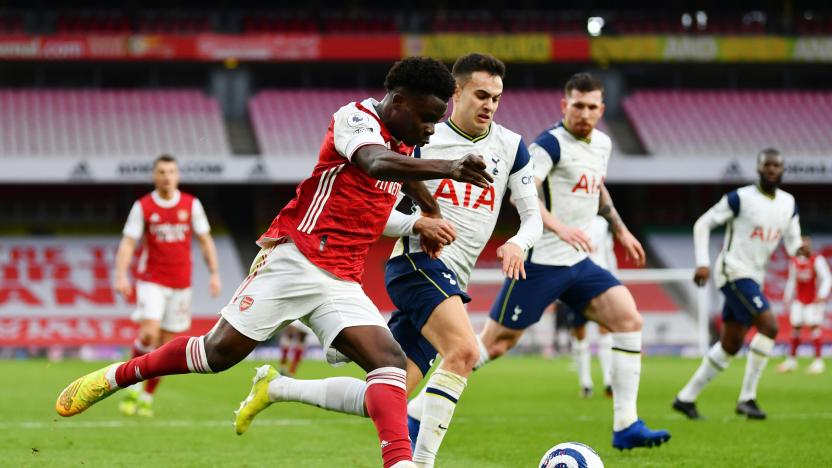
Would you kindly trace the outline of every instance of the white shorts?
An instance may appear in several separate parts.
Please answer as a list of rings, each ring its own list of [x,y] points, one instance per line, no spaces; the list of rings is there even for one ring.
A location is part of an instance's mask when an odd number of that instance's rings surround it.
[[[176,333],[187,331],[191,325],[191,299],[192,293],[191,288],[178,289],[166,287],[152,282],[137,281],[136,287],[137,307],[136,311],[131,315],[131,319],[137,322],[145,320],[155,320],[160,322],[160,328],[165,331]]]
[[[825,306],[825,303],[815,303],[805,304],[799,301],[793,301],[790,312],[790,321],[792,326],[816,326],[822,324]]]
[[[320,341],[325,352],[330,348],[332,342],[343,329],[348,327],[372,325],[387,328],[387,324],[377,308],[364,292],[360,284],[340,279],[310,262],[297,248],[293,242],[289,241],[260,251],[254,261],[249,275],[240,286],[229,304],[220,311],[221,316],[238,331],[251,339],[262,342],[267,340],[283,328],[296,320],[308,326]]]

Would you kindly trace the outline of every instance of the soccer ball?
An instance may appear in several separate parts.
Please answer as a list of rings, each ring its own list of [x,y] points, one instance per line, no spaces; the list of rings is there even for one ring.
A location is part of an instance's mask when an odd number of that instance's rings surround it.
[[[597,453],[590,446],[575,442],[565,442],[557,445],[553,447],[544,455],[539,464],[539,468],[604,468],[604,465]]]

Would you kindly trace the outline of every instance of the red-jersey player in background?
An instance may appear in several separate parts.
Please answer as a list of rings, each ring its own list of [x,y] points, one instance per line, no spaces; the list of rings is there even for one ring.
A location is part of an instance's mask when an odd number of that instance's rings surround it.
[[[445,65],[431,58],[409,57],[394,64],[385,80],[386,95],[381,102],[370,99],[345,105],[333,115],[311,176],[299,184],[295,197],[280,212],[258,242],[263,248],[253,263],[251,272],[234,294],[212,331],[201,337],[179,337],[148,354],[123,363],[115,363],[81,377],[64,389],[56,402],[56,411],[63,416],[74,416],[119,389],[157,376],[190,373],[211,373],[225,370],[243,360],[255,347],[298,318],[315,332],[325,349],[335,349],[367,371],[366,382],[346,377],[327,378],[320,395],[300,391],[312,405],[370,417],[377,428],[384,467],[414,467],[406,424],[405,356],[378,310],[361,289],[360,283],[369,246],[381,236],[400,189],[414,198],[428,215],[439,215],[437,205],[420,180],[448,178],[486,188],[492,180],[481,156],[470,154],[455,160],[423,160],[411,157],[413,146],[426,144],[446,109],[456,83]],[[278,398],[264,390],[275,376],[257,371],[253,393],[264,406]],[[246,430],[254,414],[240,410],[235,426],[239,434]]]
[[[127,271],[138,242],[143,240],[143,247],[136,270],[136,288],[137,308],[131,318],[140,324],[139,333],[132,346],[132,358],[138,357],[153,350],[189,329],[191,324],[191,240],[196,236],[210,273],[209,291],[212,296],[218,295],[221,288],[216,250],[204,209],[199,200],[191,195],[178,190],[179,174],[176,160],[170,155],[161,155],[153,162],[154,191],[137,200],[130,211],[116,256],[114,288],[126,298],[133,294]],[[138,383],[129,389],[119,408],[126,415],[152,416],[151,399],[160,381],[158,377],[144,381],[144,390]]]
[[[788,278],[784,294],[784,305],[790,304],[790,321],[793,328],[789,354],[786,359],[777,369],[781,372],[790,372],[797,369],[796,355],[801,339],[801,331],[803,326],[809,327],[815,351],[815,359],[806,371],[813,374],[821,373],[826,369],[821,356],[822,349],[821,328],[825,311],[825,303],[832,287],[832,275],[826,259],[818,253],[812,253],[811,239],[804,235],[802,245],[794,257],[789,260]]]

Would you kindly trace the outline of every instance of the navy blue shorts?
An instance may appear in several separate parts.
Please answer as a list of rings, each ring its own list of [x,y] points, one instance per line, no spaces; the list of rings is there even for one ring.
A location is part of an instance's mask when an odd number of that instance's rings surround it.
[[[399,343],[408,357],[422,369],[424,375],[430,367],[430,361],[436,356],[436,350],[421,334],[421,330],[436,307],[448,298],[455,295],[459,296],[464,304],[472,300],[465,291],[461,290],[455,273],[440,260],[430,258],[426,253],[418,252],[401,255],[388,260],[385,269],[386,289],[391,300],[398,309],[393,315],[389,324],[393,336]]]
[[[577,328],[585,325],[588,321],[584,314],[575,312],[569,305],[561,301],[556,301],[555,306],[555,313],[563,316],[565,322],[569,328]]]
[[[754,318],[764,312],[770,309],[770,304],[757,282],[751,279],[744,278],[732,282],[728,282],[720,289],[725,298],[725,302],[722,315],[724,321],[731,321],[738,322],[750,327],[753,323]]]
[[[591,300],[613,287],[621,284],[610,272],[602,268],[587,258],[572,266],[553,266],[525,262],[526,280],[506,280],[490,312],[490,318],[506,327],[519,330],[527,328],[539,321],[545,309],[557,299],[566,304],[575,312],[576,321],[586,320],[583,313]]]

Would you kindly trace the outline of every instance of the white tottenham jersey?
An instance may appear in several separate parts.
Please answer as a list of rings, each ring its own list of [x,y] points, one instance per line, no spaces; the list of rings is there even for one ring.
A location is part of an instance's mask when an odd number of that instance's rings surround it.
[[[417,149],[415,156],[424,159],[434,159],[451,160],[461,158],[468,154],[480,154],[483,158],[494,181],[487,189],[449,179],[424,180],[427,188],[440,205],[442,216],[454,225],[457,235],[456,240],[443,248],[439,258],[447,267],[455,272],[462,289],[466,289],[472,268],[493,231],[506,190],[510,190],[512,200],[537,196],[528,150],[520,136],[496,123],[492,123],[487,133],[475,138],[466,135],[449,121],[437,125],[428,145]],[[400,237],[390,257],[395,257],[405,253],[421,251],[419,236]]]
[[[543,191],[546,208],[563,223],[587,232],[593,219],[597,215],[601,186],[605,178],[612,147],[611,138],[595,128],[588,139],[580,139],[573,136],[561,123],[542,133],[530,146],[529,150],[534,166],[534,177],[543,181]],[[529,261],[538,264],[548,265],[571,266],[586,258],[587,254],[574,248],[549,230],[545,230],[542,236],[529,255]]]
[[[694,230],[694,241],[697,266],[709,266],[708,247],[710,232],[716,226],[727,224],[723,248],[714,264],[716,285],[720,288],[729,281],[748,278],[762,284],[764,280],[766,267],[773,252],[782,238],[788,255],[794,255],[801,244],[801,232],[797,207],[793,196],[785,191],[777,189],[773,198],[765,194],[755,185],[749,185],[726,194],[719,201],[697,220]]]
[[[594,216],[586,233],[589,237],[594,247],[593,252],[589,254],[589,258],[598,265],[614,274],[617,270],[617,260],[614,250],[614,240],[612,234],[609,229],[609,224],[607,220],[600,216]]]

